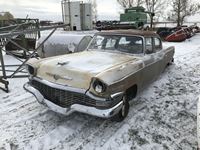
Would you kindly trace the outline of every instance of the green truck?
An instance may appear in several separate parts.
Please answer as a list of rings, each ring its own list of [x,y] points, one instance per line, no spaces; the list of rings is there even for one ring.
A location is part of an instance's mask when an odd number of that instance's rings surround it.
[[[116,29],[136,29],[145,28],[143,27],[147,24],[148,16],[150,17],[148,18],[153,18],[154,15],[155,14],[147,11],[146,12],[144,7],[139,6],[137,7],[133,7],[125,9],[125,12],[122,14],[120,14],[120,21],[98,21],[96,24],[97,29],[105,30]]]

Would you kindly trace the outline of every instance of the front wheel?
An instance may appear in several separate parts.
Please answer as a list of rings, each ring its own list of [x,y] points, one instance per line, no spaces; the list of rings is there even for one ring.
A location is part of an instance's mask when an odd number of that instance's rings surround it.
[[[112,119],[115,121],[120,122],[124,120],[128,114],[129,112],[129,103],[126,96],[124,95],[122,99],[123,103],[123,105],[120,111],[114,116],[113,117]]]

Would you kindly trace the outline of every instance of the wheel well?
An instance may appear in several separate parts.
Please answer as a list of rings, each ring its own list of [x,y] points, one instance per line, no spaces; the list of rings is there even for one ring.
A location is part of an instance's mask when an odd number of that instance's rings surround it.
[[[136,97],[137,93],[137,85],[136,84],[132,86],[126,90],[127,99],[130,100],[131,100]]]

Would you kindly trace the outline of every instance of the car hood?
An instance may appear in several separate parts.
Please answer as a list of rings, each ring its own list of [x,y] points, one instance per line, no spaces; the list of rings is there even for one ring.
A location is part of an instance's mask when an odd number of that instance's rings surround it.
[[[70,54],[57,57],[53,57],[46,59],[42,60],[41,59],[37,65],[37,76],[43,79],[56,83],[69,86],[75,87],[77,88],[88,89],[90,85],[92,77],[98,76],[98,74],[102,74],[108,70],[112,70],[112,68],[116,68],[116,66],[119,66],[130,61],[135,61],[138,59],[135,57],[130,55],[117,53],[104,52],[92,51],[85,51],[83,52]]]

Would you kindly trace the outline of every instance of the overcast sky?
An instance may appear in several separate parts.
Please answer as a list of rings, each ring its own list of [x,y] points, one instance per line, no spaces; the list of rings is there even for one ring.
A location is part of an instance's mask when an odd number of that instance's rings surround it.
[[[62,21],[61,4],[61,0],[0,0],[0,12],[3,11],[10,11],[15,17],[20,18],[25,18],[27,14],[30,18],[38,18],[41,20],[45,20]],[[100,20],[118,20],[119,18],[119,14],[122,10],[118,3],[116,1],[118,0],[97,0],[98,18]],[[197,17],[191,17],[193,18],[188,21],[199,21],[199,15],[195,16]],[[198,2],[200,0],[194,0]]]
[[[3,11],[8,11],[12,13],[15,17],[20,17],[25,18],[27,14],[30,18],[38,18],[42,20],[49,20],[60,21],[62,20],[61,5],[61,0],[0,0],[0,12]],[[99,19],[103,20],[106,19],[106,20],[111,19],[111,20],[120,18],[119,17],[119,13],[120,7],[116,1],[117,0],[97,0],[98,18]]]

